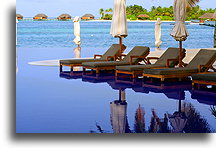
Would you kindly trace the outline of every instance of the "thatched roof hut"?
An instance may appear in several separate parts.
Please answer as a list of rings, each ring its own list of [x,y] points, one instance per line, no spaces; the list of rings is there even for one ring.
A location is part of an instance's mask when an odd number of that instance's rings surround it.
[[[215,16],[216,14],[214,13],[207,13],[203,14],[203,15],[199,17],[200,23],[204,23],[204,21],[208,19],[212,21],[215,20]]]
[[[212,16],[212,19],[216,19],[216,10]]]
[[[85,20],[89,20],[94,19],[94,16],[91,14],[87,14],[83,15],[81,19]]]
[[[44,20],[48,18],[48,16],[42,13],[38,14],[32,18],[35,20]]]
[[[71,15],[67,14],[62,14],[56,18],[59,20],[70,20],[71,19]]]
[[[22,20],[23,18],[24,17],[20,14],[16,14],[16,18],[19,20]]]
[[[141,14],[136,17],[139,19],[148,19],[149,17],[149,15],[145,14]]]
[[[207,13],[203,14],[203,15],[198,18],[200,19],[215,19],[215,13]]]

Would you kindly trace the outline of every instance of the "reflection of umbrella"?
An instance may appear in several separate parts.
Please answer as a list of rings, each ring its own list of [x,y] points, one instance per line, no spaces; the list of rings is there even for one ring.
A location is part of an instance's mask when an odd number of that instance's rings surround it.
[[[160,18],[157,18],[157,22],[155,24],[155,45],[158,49],[159,48],[162,42],[161,39],[161,28],[160,24],[161,26],[161,22]]]
[[[181,112],[181,100],[184,100],[185,97],[184,92],[180,92],[179,95],[179,99],[178,112],[176,112],[171,116],[169,117],[171,125],[173,128],[173,132],[176,133],[182,133],[184,128],[185,127],[187,122],[187,118],[184,112]]]
[[[185,114],[186,113],[180,112],[175,112],[170,118],[169,116],[171,125],[173,128],[173,132],[176,133],[182,133],[185,126],[187,122],[187,118]]]
[[[111,122],[114,133],[125,133],[126,129],[126,119],[127,121],[126,117],[127,103],[125,102],[123,103],[118,101],[114,101],[110,103],[111,113]]]
[[[120,48],[121,52],[123,52],[122,43],[122,38],[127,37],[128,33],[127,26],[126,9],[126,0],[114,0],[114,6],[112,22],[111,27],[110,33],[113,37],[117,37],[121,40],[119,40]]]
[[[81,43],[80,36],[80,22],[79,24],[80,19],[79,16],[76,16],[73,21],[74,23],[74,33],[75,39],[73,41],[77,46],[78,44],[78,48],[79,47]]]
[[[179,67],[182,67],[183,63],[182,62],[182,41],[184,41],[186,40],[188,36],[188,32],[185,25],[186,13],[186,11],[188,4],[187,0],[175,0],[174,5],[174,10],[175,24],[170,34],[176,41],[179,41],[180,48],[179,63]]]
[[[125,91],[119,90],[119,100],[114,101],[110,103],[111,115],[110,114],[111,123],[114,133],[126,133],[130,132],[128,125],[127,118],[127,103],[125,99]]]

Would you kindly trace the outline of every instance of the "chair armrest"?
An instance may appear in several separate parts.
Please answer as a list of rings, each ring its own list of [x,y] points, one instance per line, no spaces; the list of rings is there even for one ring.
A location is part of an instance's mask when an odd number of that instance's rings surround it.
[[[109,59],[113,58],[115,62],[116,60],[116,56],[107,56],[106,59],[106,61],[109,61]]]
[[[189,64],[183,62],[183,66],[185,67]]]
[[[179,59],[167,59],[166,63],[166,67],[169,67],[169,62],[172,61],[179,61]]]
[[[150,61],[150,60],[154,60],[152,59],[158,60],[160,58],[158,57],[147,57],[147,64],[151,64]]]
[[[98,57],[102,57],[102,55],[94,55],[94,59],[96,59]]]
[[[138,58],[143,59],[146,64],[146,56],[130,56],[130,65],[132,65],[133,58]]]
[[[126,54],[121,54],[122,55],[118,55],[116,58],[116,59],[119,58],[119,60],[122,60],[124,56],[125,58]]]

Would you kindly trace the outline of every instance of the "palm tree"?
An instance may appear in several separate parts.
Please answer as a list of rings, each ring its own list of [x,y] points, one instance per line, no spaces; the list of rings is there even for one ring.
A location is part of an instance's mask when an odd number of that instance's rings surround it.
[[[140,105],[139,103],[138,109],[136,111],[135,116],[135,120],[134,129],[135,133],[145,133],[146,132],[145,129],[145,118],[144,117],[145,113],[144,108],[140,106]]]
[[[104,9],[102,7],[99,11],[99,14],[103,16],[100,17],[103,18],[104,14]]]
[[[188,118],[187,123],[184,129],[185,132],[188,133],[210,133],[212,132],[208,123],[206,119],[202,117],[199,113],[194,107],[191,103],[184,103],[183,108],[183,112],[185,112],[185,113]]]
[[[216,117],[216,110],[215,106],[211,106],[211,109],[210,107],[212,114],[213,115]]]

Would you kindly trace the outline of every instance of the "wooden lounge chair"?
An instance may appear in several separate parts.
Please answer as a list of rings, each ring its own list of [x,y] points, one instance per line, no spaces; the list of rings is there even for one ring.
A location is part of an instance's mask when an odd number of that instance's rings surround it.
[[[116,68],[116,77],[118,77],[118,74],[123,74],[132,75],[132,78],[135,78],[142,75],[144,69],[155,68],[166,68],[173,67],[178,64],[179,58],[179,48],[168,48],[161,56],[160,58],[156,57],[147,57],[147,65],[141,64],[143,65],[136,65],[118,66]],[[153,64],[150,63],[151,58],[152,59],[157,59],[157,61]],[[184,56],[185,54],[185,49],[182,50],[183,54]]]
[[[83,59],[72,59],[64,60],[60,60],[59,65],[60,63],[60,72],[62,72],[62,67],[65,66],[70,66],[71,71],[73,71],[73,67],[80,66],[82,66],[82,63],[85,62],[94,62],[107,61],[111,60],[111,61],[115,59],[113,58],[117,59],[120,55],[121,56],[122,53],[120,52],[120,48],[119,44],[112,44],[112,46],[102,55],[94,55],[94,59],[87,58]],[[126,47],[124,44],[122,49],[125,50],[126,48]],[[99,57],[101,58],[98,58]]]
[[[144,69],[143,72],[143,77],[160,78],[162,82],[163,81],[167,78],[187,78],[187,77],[200,72],[206,72],[210,69],[214,69],[212,66],[216,59],[216,50],[213,50],[201,49],[196,55],[190,62],[186,67],[175,68],[157,69]]]
[[[212,72],[208,73],[204,73],[196,74],[192,75],[192,85],[194,86],[196,84],[201,85],[199,84],[206,85],[214,85],[215,87],[216,83],[216,72]]]
[[[124,60],[118,61],[114,61],[96,62],[86,62],[82,63],[84,75],[86,69],[96,70],[96,74],[99,74],[100,72],[100,70],[114,70],[116,66],[123,65],[131,65],[138,64],[140,61],[145,60],[143,61],[147,62],[146,57],[149,53],[150,51],[149,47],[140,46],[136,46],[122,59]]]

